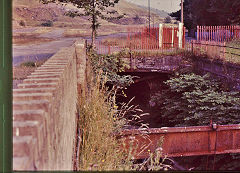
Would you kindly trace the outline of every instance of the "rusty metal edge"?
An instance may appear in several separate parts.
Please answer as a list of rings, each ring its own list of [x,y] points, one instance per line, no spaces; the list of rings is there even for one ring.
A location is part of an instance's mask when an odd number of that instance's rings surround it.
[[[216,155],[221,154],[225,154],[236,153],[240,153],[240,149],[236,149],[232,150],[227,150],[219,151],[213,152],[215,151],[203,152],[202,151],[196,152],[189,152],[181,153],[175,154],[177,153],[169,154],[163,153],[164,156],[171,157],[183,157],[198,156],[209,155],[218,154]],[[149,156],[149,154],[144,153],[139,155],[138,155],[133,158],[137,159],[141,159],[148,158]]]
[[[158,128],[140,129],[126,129],[122,131],[119,135],[122,136],[134,135],[147,134],[154,134],[177,133],[194,132],[203,132],[210,131],[208,132],[215,130],[210,126],[191,126],[187,127],[166,127]],[[216,131],[233,130],[239,130],[240,128],[240,124],[231,124],[229,125],[218,125]]]

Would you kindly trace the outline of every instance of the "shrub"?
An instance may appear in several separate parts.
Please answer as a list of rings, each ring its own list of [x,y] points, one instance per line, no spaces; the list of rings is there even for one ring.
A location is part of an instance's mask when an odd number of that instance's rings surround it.
[[[164,23],[171,23],[171,18],[172,17],[168,16],[164,19]]]
[[[25,26],[25,23],[22,19],[19,23],[20,26]]]
[[[36,67],[36,63],[32,61],[26,61],[28,62],[24,62],[19,65],[22,67]]]
[[[224,91],[218,82],[209,79],[209,75],[200,76],[192,73],[190,74],[183,74],[172,77],[172,78],[164,83],[169,87],[167,89],[161,92],[156,93],[151,99],[151,101],[156,103],[156,109],[160,109],[163,118],[166,122],[166,124],[163,124],[169,126],[168,122],[170,122],[172,126],[181,126],[208,125],[211,120],[216,123],[220,124],[239,123],[240,107],[240,97],[239,92],[228,91]]]
[[[118,75],[118,72],[122,72],[126,69],[124,68],[129,68],[129,65],[125,62],[123,61],[122,57],[125,57],[127,53],[128,52],[122,51],[116,54],[106,55],[102,55],[96,54],[96,52],[91,49],[90,50],[88,54],[91,62],[91,65],[95,74],[99,73],[101,70],[101,75],[106,77],[106,79],[108,83],[121,88],[128,86],[132,83],[133,83],[133,77],[129,75]]]
[[[47,20],[47,21],[42,23],[41,26],[48,27],[52,27],[53,26],[53,22],[49,20]]]

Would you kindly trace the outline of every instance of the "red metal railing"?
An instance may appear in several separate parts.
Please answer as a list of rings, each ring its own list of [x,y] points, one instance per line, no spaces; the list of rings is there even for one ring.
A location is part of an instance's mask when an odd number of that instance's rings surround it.
[[[96,44],[97,52],[100,54],[109,54],[114,52],[119,51],[125,48],[136,51],[140,51],[165,50],[178,49],[179,47],[179,31],[178,27],[163,27],[162,29],[162,33],[160,33],[162,35],[161,39],[162,38],[161,42],[159,42],[159,27],[150,27],[152,28],[144,27],[131,27],[127,29],[127,34],[119,37],[119,36],[107,38],[106,40],[97,41]],[[183,30],[182,43],[182,47],[180,48],[184,48],[185,42],[185,27]]]
[[[139,130],[136,129],[132,130],[124,130],[120,137],[125,143],[122,149],[131,150],[133,155],[135,159],[141,159],[149,157],[150,153],[160,149],[165,156],[172,157],[192,156],[201,155],[220,154],[231,153],[240,153],[240,125],[227,125],[205,126],[183,127],[166,127],[153,129]]]
[[[240,26],[197,26],[197,40],[200,41],[210,41],[223,42],[230,41],[234,39],[239,39],[240,37]]]

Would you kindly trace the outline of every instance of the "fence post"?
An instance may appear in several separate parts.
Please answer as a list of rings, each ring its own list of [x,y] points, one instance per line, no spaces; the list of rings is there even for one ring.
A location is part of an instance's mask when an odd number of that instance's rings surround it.
[[[197,41],[199,41],[199,26],[197,26]],[[195,33],[194,34],[195,36]]]
[[[108,45],[108,54],[110,54],[110,45]]]
[[[183,34],[183,23],[179,23],[179,48],[182,48]]]
[[[174,27],[170,27],[172,28],[172,42],[171,40],[172,44],[172,49],[174,46]]]
[[[163,40],[163,24],[159,24],[159,48],[162,48]]]
[[[225,61],[225,53],[226,49],[225,45],[226,47],[226,42],[224,42],[223,45],[224,46],[223,53],[223,58]]]
[[[193,40],[191,40],[191,50],[193,55],[194,51],[193,53],[194,50],[193,49]]]

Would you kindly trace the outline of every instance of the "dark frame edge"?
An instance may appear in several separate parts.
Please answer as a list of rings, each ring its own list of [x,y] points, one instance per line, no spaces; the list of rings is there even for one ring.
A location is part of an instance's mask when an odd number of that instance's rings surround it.
[[[12,0],[1,0],[0,5],[0,14],[1,12],[0,19],[0,116],[1,114],[0,123],[0,172],[12,172],[12,143]]]

